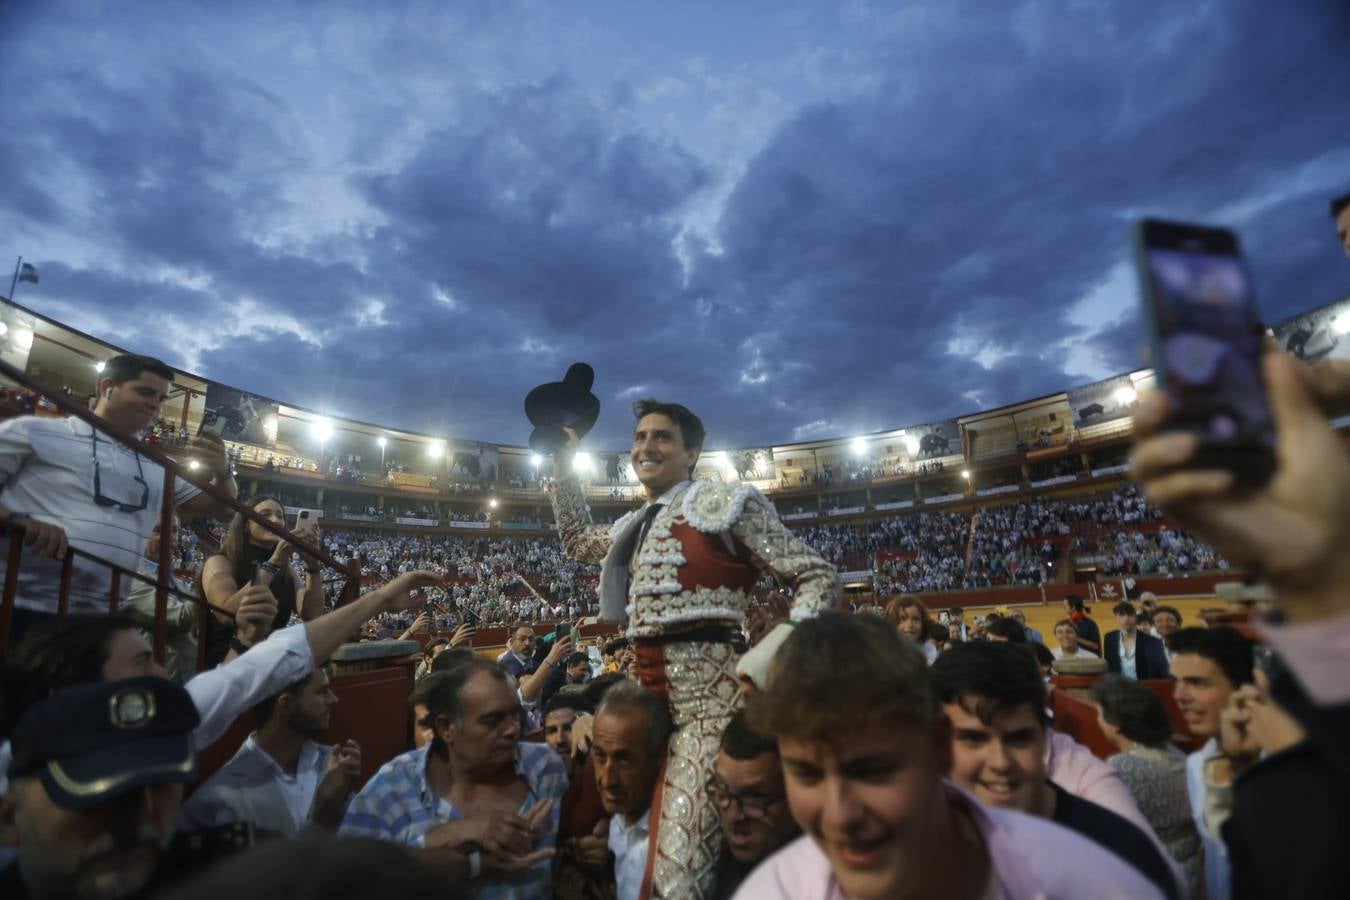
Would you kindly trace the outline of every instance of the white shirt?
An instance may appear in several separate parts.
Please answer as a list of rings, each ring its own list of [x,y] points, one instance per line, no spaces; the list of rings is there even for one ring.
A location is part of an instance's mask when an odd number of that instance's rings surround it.
[[[609,848],[615,855],[615,872],[617,888],[617,900],[638,900],[645,874],[649,847],[649,831],[650,809],[638,820],[631,826],[627,825],[623,814],[616,814],[610,819]]]
[[[1069,658],[1069,659],[1084,658],[1096,658],[1096,655],[1080,646],[1078,646],[1073,654],[1066,654],[1061,647],[1056,647],[1052,649],[1052,654],[1055,660]]]
[[[1126,637],[1123,631],[1118,636],[1118,649],[1121,667],[1121,674],[1130,679],[1138,681],[1136,660],[1139,640],[1137,631],[1133,636],[1127,651]]]
[[[256,733],[250,735],[234,757],[198,788],[180,811],[179,826],[183,831],[247,821],[256,828],[289,836],[303,829],[309,822],[317,788],[326,772],[331,747],[308,741],[303,745],[295,773],[289,774],[257,744]]]
[[[23,416],[0,423],[0,487],[3,491],[3,505],[12,512],[64,528],[71,546],[135,572],[160,514],[164,469],[99,432],[96,441],[92,427],[78,419]],[[57,612],[61,562],[41,559],[26,547],[21,560],[16,607],[42,612]],[[77,557],[73,563],[69,611],[107,613],[111,578],[108,568]],[[95,503],[95,450],[101,494],[113,502],[145,507],[131,512]],[[176,480],[174,504],[178,508],[201,492],[183,480]],[[0,535],[0,572],[4,571],[7,538]],[[131,579],[123,577],[120,587],[124,598]]]
[[[1187,787],[1192,814],[1204,848],[1205,877],[1208,900],[1228,900],[1230,894],[1231,871],[1226,848],[1221,836],[1213,834],[1206,826],[1205,813],[1206,792],[1204,774],[1204,768],[1207,761],[1219,754],[1217,739],[1212,737],[1201,749],[1188,755],[1186,765]]]
[[[199,714],[200,723],[193,733],[194,748],[199,751],[213,743],[223,735],[238,717],[264,699],[309,675],[315,666],[305,624],[299,623],[274,633],[241,656],[195,676],[184,685]],[[0,795],[8,789],[7,772],[12,753],[8,740],[0,742]]]

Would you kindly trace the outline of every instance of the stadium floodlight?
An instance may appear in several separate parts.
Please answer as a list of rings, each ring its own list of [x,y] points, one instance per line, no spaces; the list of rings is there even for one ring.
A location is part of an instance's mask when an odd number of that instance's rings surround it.
[[[573,462],[574,471],[581,473],[589,473],[592,469],[593,464],[591,454],[584,452],[579,452],[575,454]]]
[[[20,328],[15,331],[14,336],[14,342],[20,349],[25,350],[31,349],[34,337],[32,330],[25,328]]]
[[[903,439],[903,443],[909,455],[914,457],[919,452],[920,446],[919,440],[912,436],[907,435]]]
[[[188,461],[187,468],[190,470],[196,470],[200,468],[200,464],[198,460],[193,459]]]
[[[1123,406],[1133,404],[1137,399],[1137,392],[1133,387],[1123,386],[1114,391],[1112,396],[1116,403]]]
[[[496,509],[498,505],[498,501],[494,498],[491,498],[488,503],[489,508]]]
[[[429,444],[427,450],[428,454],[431,458],[436,459],[440,458],[445,449],[444,443],[439,441]]]
[[[311,432],[313,437],[320,443],[324,443],[331,439],[333,435],[333,428],[331,423],[326,419],[319,418],[313,421],[311,425]]]
[[[104,370],[106,365],[104,361],[99,361],[94,364],[95,371],[101,374]]]
[[[854,454],[861,456],[866,454],[868,447],[867,441],[861,437],[855,437],[851,443],[851,448]]]
[[[1345,334],[1350,331],[1350,312],[1345,312],[1335,317],[1330,324],[1331,331],[1338,335]]]
[[[383,436],[377,437],[377,444],[381,450],[386,449],[387,443],[387,439]]]
[[[968,480],[971,478],[971,474],[969,470],[962,470],[961,474],[963,478]]]
[[[0,336],[4,336],[8,331],[8,325],[2,321],[0,321]]]
[[[531,463],[536,469],[542,464],[543,460],[542,456],[538,454],[532,454],[531,459]]]

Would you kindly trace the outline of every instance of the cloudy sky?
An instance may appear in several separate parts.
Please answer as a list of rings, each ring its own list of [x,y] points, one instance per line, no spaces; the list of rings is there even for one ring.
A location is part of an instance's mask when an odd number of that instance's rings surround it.
[[[51,2],[1,6],[0,250],[38,264],[42,284],[21,289],[20,302],[96,335],[236,386],[324,412],[462,438],[524,443],[523,394],[580,359],[593,363],[604,408],[594,444],[623,446],[631,421],[624,407],[637,395],[679,399],[703,414],[714,449],[844,435],[928,421],[1039,395],[1136,367],[1141,341],[1128,226],[1145,213],[1216,222],[1242,231],[1264,315],[1273,320],[1350,293],[1350,263],[1340,255],[1326,204],[1350,186],[1350,5],[1340,0],[962,0],[658,3],[653,0],[487,0],[447,3]]]

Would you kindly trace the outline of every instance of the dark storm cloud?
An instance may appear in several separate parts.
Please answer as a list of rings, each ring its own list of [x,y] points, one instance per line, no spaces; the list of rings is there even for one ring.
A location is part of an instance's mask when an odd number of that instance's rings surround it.
[[[253,392],[330,413],[463,438],[524,442],[523,393],[582,358],[595,364],[604,411],[596,442],[620,446],[630,422],[624,406],[640,394],[688,401],[708,422],[713,447],[744,446],[902,426],[1050,393],[1091,379],[1066,373],[1070,348],[1081,343],[1116,371],[1137,367],[1138,327],[1132,309],[1100,333],[1070,323],[1069,311],[1127,259],[1129,221],[1145,213],[1241,223],[1265,314],[1273,318],[1337,297],[1350,284],[1325,213],[1325,171],[1350,144],[1350,119],[1338,94],[1350,73],[1342,43],[1350,18],[1343,4],[1307,0],[1278,5],[1241,0],[1193,13],[1159,1],[1076,3],[970,1],[880,9],[863,27],[875,37],[834,72],[833,100],[798,108],[740,174],[713,237],[687,230],[687,213],[722,177],[722,161],[696,157],[677,132],[638,127],[627,81],[587,91],[566,70],[550,77],[472,77],[432,52],[452,36],[463,59],[490,57],[515,23],[485,15],[423,35],[379,21],[373,50],[352,50],[351,71],[373,82],[334,91],[347,134],[338,176],[351,226],[326,221],[310,178],[327,173],[306,121],[256,74],[177,60],[132,77],[109,65],[34,64],[5,76],[13,127],[0,134],[0,163],[10,183],[0,214],[14,228],[97,238],[103,253],[43,261],[43,291],[61,308],[131,322],[135,347],[180,362],[191,330],[223,336],[194,349],[202,373]],[[414,86],[433,84],[453,101],[416,105]]]
[[[1338,269],[1321,195],[1293,187],[1298,167],[1350,143],[1350,124],[1337,86],[1350,70],[1343,47],[1346,11],[1312,3],[1281,6],[1225,3],[1222,15],[1185,19],[1168,3],[1084,4],[1069,12],[1051,4],[1024,4],[1019,19],[1035,37],[1020,40],[993,3],[959,4],[959,28],[941,28],[896,48],[887,82],[869,99],[805,109],[758,155],[733,195],[721,225],[725,252],[708,281],[731,286],[785,355],[809,363],[763,384],[760,393],[791,396],[799,420],[865,427],[902,424],[971,411],[970,391],[989,404],[1015,401],[1072,386],[1055,343],[1074,333],[1065,316],[1128,252],[1128,218],[1149,212],[1211,221],[1237,202],[1271,189],[1287,196],[1244,226],[1260,285],[1276,270],[1277,289],[1263,306],[1273,316],[1330,299],[1350,281]],[[1121,370],[1137,366],[1140,330],[1132,310],[1118,326],[1090,339]],[[946,352],[950,339],[964,331],[980,342],[1013,352],[987,369]],[[750,412],[747,428],[768,431],[782,416]]]

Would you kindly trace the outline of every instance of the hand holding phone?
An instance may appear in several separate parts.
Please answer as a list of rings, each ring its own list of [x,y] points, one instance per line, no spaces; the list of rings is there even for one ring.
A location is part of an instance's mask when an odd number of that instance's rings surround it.
[[[1144,311],[1150,338],[1153,363],[1159,387],[1167,394],[1172,411],[1166,429],[1194,433],[1200,445],[1188,467],[1229,470],[1241,487],[1257,487],[1266,483],[1274,472],[1274,425],[1261,372],[1262,329],[1235,234],[1223,229],[1145,219],[1135,230],[1136,260],[1143,289]]]

